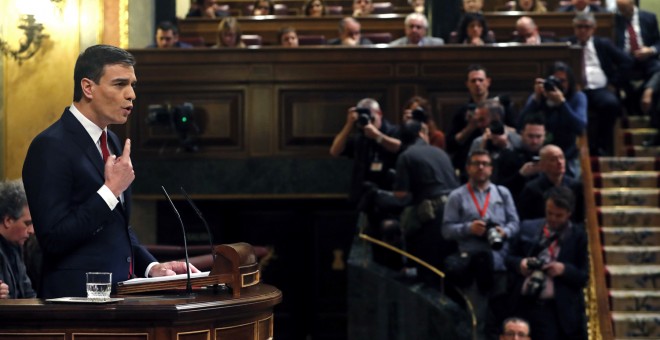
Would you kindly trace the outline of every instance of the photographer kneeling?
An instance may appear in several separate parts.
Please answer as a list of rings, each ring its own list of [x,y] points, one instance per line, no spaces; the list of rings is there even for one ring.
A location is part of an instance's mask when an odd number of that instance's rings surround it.
[[[514,301],[517,301],[517,315],[528,319],[535,336],[535,340],[552,339],[577,340],[587,339],[583,290],[588,280],[587,238],[582,225],[574,225],[570,219],[575,203],[574,195],[570,189],[563,187],[554,187],[546,192],[546,218],[523,221],[519,236],[513,240],[506,262],[509,271],[515,273]]]

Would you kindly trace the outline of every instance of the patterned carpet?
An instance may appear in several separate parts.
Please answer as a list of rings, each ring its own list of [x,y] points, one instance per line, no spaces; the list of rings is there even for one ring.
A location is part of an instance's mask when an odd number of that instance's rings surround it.
[[[591,161],[595,188],[594,192],[600,229],[610,300],[615,339],[660,339],[660,191],[659,187],[660,175],[660,148],[649,145],[657,131],[649,128],[648,119],[644,117],[628,117],[622,121],[618,134],[621,142],[616,149],[617,157],[594,157]]]

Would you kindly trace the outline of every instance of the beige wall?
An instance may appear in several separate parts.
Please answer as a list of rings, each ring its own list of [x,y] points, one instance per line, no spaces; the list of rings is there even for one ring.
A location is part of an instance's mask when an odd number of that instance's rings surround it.
[[[7,57],[3,61],[3,105],[2,109],[3,125],[2,142],[4,146],[2,154],[3,162],[2,172],[4,178],[20,178],[23,161],[30,142],[35,135],[58,118],[64,107],[71,102],[72,70],[79,48],[78,34],[79,30],[79,9],[77,1],[68,0],[61,10],[46,1],[36,16],[37,20],[45,25],[44,33],[49,35],[35,56],[21,64]],[[25,0],[8,0],[2,2],[2,36],[15,50],[23,32],[17,28],[19,13],[17,4]]]
[[[48,34],[40,50],[30,59],[20,63],[4,56],[0,61],[0,78],[2,82],[0,86],[0,178],[20,178],[23,161],[29,145],[34,136],[58,119],[66,106],[71,105],[73,88],[73,70],[76,58],[80,51],[89,46],[102,42],[131,48],[130,40],[134,40],[138,48],[149,42],[152,32],[147,31],[153,26],[154,1],[104,0],[65,0],[63,7],[59,8],[48,0],[29,0],[39,3],[40,12],[36,15],[37,21],[44,24],[44,33]],[[0,4],[0,37],[16,49],[23,34],[17,27],[20,14],[19,10],[26,0],[2,0]],[[135,29],[129,30],[128,11],[132,12]]]

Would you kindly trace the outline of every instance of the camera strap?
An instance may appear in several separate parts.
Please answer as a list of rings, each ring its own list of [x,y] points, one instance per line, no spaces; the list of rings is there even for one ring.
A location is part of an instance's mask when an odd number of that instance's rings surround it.
[[[557,246],[559,233],[557,232],[551,235],[547,224],[545,224],[543,228],[543,234],[545,238],[545,243],[550,243],[547,247],[551,260],[555,260],[556,256],[555,251]]]
[[[475,194],[470,182],[468,182],[466,186],[471,196],[474,203],[476,209],[482,219],[485,217],[489,204],[490,196],[491,194],[490,189],[488,192],[485,198],[483,207],[480,207],[478,200]]]

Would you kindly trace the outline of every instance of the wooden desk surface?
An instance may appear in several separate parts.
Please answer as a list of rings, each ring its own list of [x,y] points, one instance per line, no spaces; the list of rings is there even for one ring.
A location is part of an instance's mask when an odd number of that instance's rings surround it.
[[[47,335],[39,335],[47,333],[54,339],[62,339],[64,334],[69,337],[76,333],[75,339],[94,338],[100,336],[110,336],[114,339],[176,339],[182,334],[222,334],[223,330],[242,331],[245,325],[251,324],[253,333],[259,333],[258,339],[266,339],[272,335],[272,308],[282,300],[282,293],[273,286],[262,284],[242,290],[240,298],[232,299],[230,294],[226,292],[215,293],[203,291],[192,297],[172,295],[141,295],[121,296],[126,300],[114,303],[100,304],[51,303],[40,299],[0,300],[0,339],[48,339]],[[185,339],[199,339],[193,336]]]
[[[252,17],[238,17],[243,34],[257,34],[262,36],[265,45],[276,45],[278,29],[285,26],[293,26],[299,34],[312,35],[324,35],[328,40],[338,36],[338,24],[342,16],[328,16],[320,18],[311,18],[299,16],[274,16]],[[490,12],[484,14],[490,30],[494,32],[498,42],[508,42],[513,40],[513,33],[517,19],[525,15],[532,17],[541,31],[553,31],[558,38],[573,35],[572,19],[574,15],[570,13],[546,13],[540,14],[521,12]],[[394,39],[404,36],[404,20],[406,15],[400,14],[385,14],[359,18],[363,33],[374,33],[389,32]],[[193,18],[181,20],[179,26],[182,35],[202,36],[208,45],[215,44],[219,19],[209,19]],[[614,39],[614,14],[608,13],[596,13],[595,15],[598,25],[596,34]]]

